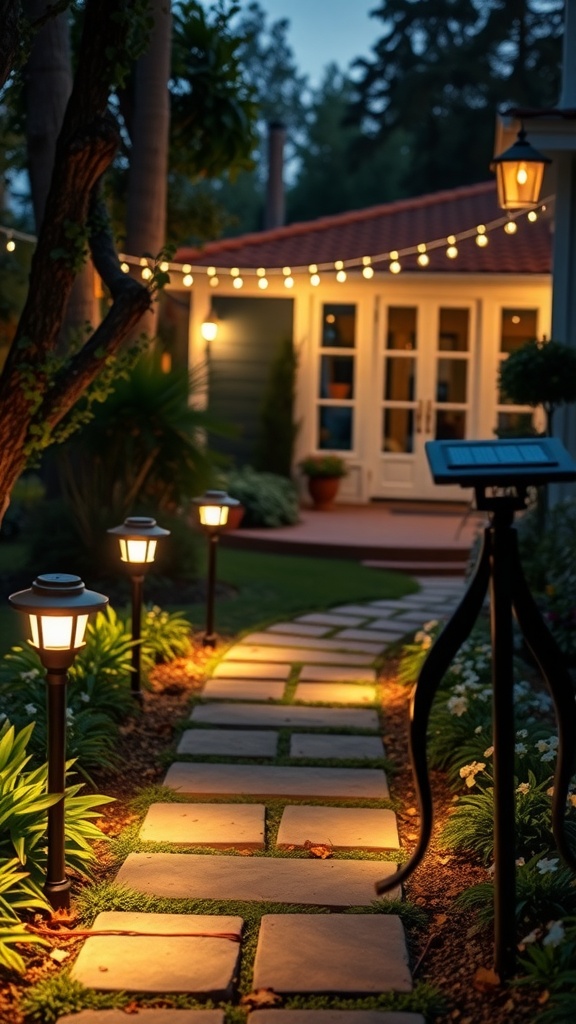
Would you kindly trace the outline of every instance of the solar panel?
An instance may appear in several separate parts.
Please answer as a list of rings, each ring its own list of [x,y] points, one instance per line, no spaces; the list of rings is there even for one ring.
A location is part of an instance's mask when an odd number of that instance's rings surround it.
[[[457,483],[465,487],[488,486],[538,485],[553,481],[576,480],[576,463],[558,439],[542,437],[537,439],[527,438],[491,440],[439,441],[426,442],[425,449],[435,483]]]

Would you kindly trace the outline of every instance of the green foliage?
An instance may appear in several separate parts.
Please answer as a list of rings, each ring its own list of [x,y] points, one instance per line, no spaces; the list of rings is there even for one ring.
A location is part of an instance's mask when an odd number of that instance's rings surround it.
[[[245,510],[242,525],[246,527],[272,527],[295,524],[298,520],[299,508],[297,493],[293,483],[284,477],[271,473],[259,473],[249,466],[229,472],[226,477],[226,488],[230,496],[240,501]]]
[[[516,984],[524,986],[536,986],[545,990],[547,994],[544,1008],[538,1015],[538,1024],[564,1024],[573,1019],[575,1007],[574,987],[576,983],[576,918],[572,915],[563,919],[549,921],[545,929],[540,927],[523,941],[524,954],[520,960],[524,976],[517,980]]]
[[[298,428],[294,421],[294,409],[297,363],[297,359],[291,339],[287,339],[281,344],[279,352],[270,369],[270,376],[264,396],[261,418],[261,433],[258,443],[256,461],[256,470],[275,473],[290,478],[293,458],[294,444]]]
[[[572,872],[557,860],[554,870],[541,871],[537,864],[543,860],[538,855],[525,864],[519,863],[516,874],[516,917],[524,935],[531,930],[540,928],[543,923],[576,913],[576,891]],[[474,885],[463,891],[455,900],[455,906],[475,913],[480,924],[487,927],[492,925],[494,917],[494,885],[491,880]]]
[[[512,403],[520,405],[543,406],[547,414],[548,422],[548,434],[552,433],[553,413],[558,406],[576,401],[576,351],[567,345],[554,341],[543,342],[536,340],[531,340],[508,356],[501,364],[499,375],[499,388]]]
[[[142,660],[144,667],[150,668],[154,664],[160,662],[166,662],[174,658],[186,656],[190,652],[191,646],[191,628],[190,623],[183,613],[177,612],[170,613],[155,605],[147,608],[144,613],[141,632],[142,640]]]
[[[304,475],[311,477],[320,477],[331,478],[344,476],[347,472],[347,466],[345,460],[337,455],[311,455],[300,461],[299,468]]]
[[[411,685],[415,683],[428,654],[430,648],[441,631],[442,625],[436,620],[430,620],[423,625],[422,629],[416,632],[412,642],[403,645],[396,678],[402,685]]]
[[[114,1007],[118,1002],[117,994],[99,993],[85,987],[79,982],[71,978],[68,971],[63,971],[37,983],[26,990],[21,1001],[21,1008],[28,1024],[55,1024],[62,1016],[77,1013],[85,1009],[104,1009]]]
[[[573,660],[576,654],[576,500],[567,499],[548,509],[544,529],[537,508],[530,509],[518,522],[518,535],[520,555],[525,574],[532,591],[536,594],[546,622],[563,653]]]

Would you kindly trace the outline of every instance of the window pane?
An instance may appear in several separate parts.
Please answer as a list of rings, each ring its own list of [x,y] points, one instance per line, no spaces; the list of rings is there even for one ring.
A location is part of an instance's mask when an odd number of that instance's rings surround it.
[[[351,407],[339,406],[330,407],[321,405],[319,412],[318,448],[351,451],[352,444],[353,411]]]
[[[440,308],[438,347],[440,351],[469,351],[469,309],[464,309]]]
[[[355,331],[356,309],[355,305],[333,304],[324,304],[322,310],[321,343],[323,347],[346,347],[351,348],[355,347]]]
[[[413,350],[417,347],[416,324],[417,309],[413,307],[389,307],[388,316],[387,349]]]
[[[465,403],[467,399],[467,371],[468,363],[464,360],[439,359],[437,374],[437,402],[450,402]]]
[[[321,359],[320,398],[347,399],[353,397],[354,389],[354,356],[342,356],[322,355]]]
[[[382,451],[386,452],[407,453],[413,452],[414,427],[414,409],[387,409],[384,411],[383,424]]]
[[[453,440],[451,439],[463,440],[466,435],[466,412],[443,410],[436,410],[436,425],[435,440]]]
[[[385,391],[384,396],[385,400],[402,401],[412,401],[414,397],[414,382],[415,360],[411,358],[395,357],[391,356],[385,360]]]
[[[521,347],[528,341],[537,338],[537,310],[503,309],[501,317],[501,329],[500,348],[502,352],[510,353]]]

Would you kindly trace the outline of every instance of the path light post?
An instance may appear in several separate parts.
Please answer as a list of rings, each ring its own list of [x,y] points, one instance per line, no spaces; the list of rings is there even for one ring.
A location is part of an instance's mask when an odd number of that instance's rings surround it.
[[[28,615],[31,636],[29,642],[37,651],[42,664],[46,671],[47,691],[47,726],[48,794],[58,796],[58,801],[48,808],[47,847],[47,869],[44,890],[50,903],[55,910],[68,908],[70,903],[70,881],[65,871],[66,694],[67,672],[79,650],[84,646],[84,636],[89,614],[105,607],[109,600],[106,596],[87,590],[79,576],[58,573],[37,576],[30,589],[14,593],[7,599],[15,609]]]
[[[240,503],[237,499],[231,498],[225,491],[217,490],[207,490],[204,495],[193,499],[193,504],[197,510],[199,526],[206,532],[208,539],[208,568],[206,610],[206,630],[202,641],[204,646],[216,647],[216,635],[214,631],[214,605],[216,574],[216,550],[220,534],[225,531],[229,521],[229,509],[239,507]]]
[[[122,525],[108,529],[108,533],[118,537],[121,560],[126,566],[131,578],[132,592],[132,664],[131,687],[132,696],[138,701],[142,700],[141,681],[141,629],[142,601],[144,576],[154,562],[158,539],[169,536],[169,531],[158,526],[152,517],[131,516],[127,518]]]

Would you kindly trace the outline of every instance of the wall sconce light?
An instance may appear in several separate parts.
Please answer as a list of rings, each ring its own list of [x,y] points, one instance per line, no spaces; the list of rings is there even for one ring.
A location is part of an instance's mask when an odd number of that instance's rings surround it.
[[[67,672],[77,653],[84,645],[84,635],[90,613],[103,609],[108,604],[108,597],[88,590],[78,576],[59,573],[38,576],[30,589],[12,594],[7,600],[16,610],[28,616],[31,637],[28,642],[37,650],[41,662],[46,671],[47,693],[47,729],[48,795],[60,798],[47,809],[47,865],[44,891],[54,910],[70,908],[70,882],[65,869],[65,799],[66,777],[66,694]]]
[[[120,548],[121,561],[125,563],[130,574],[132,587],[132,662],[131,691],[134,698],[141,701],[142,697],[141,686],[141,626],[142,600],[144,576],[154,561],[158,539],[168,536],[171,532],[158,526],[152,517],[131,516],[126,519],[122,525],[108,529],[108,533],[118,537]]]
[[[197,510],[199,526],[206,532],[208,539],[208,572],[206,606],[206,628],[203,640],[203,646],[216,647],[216,635],[214,631],[214,603],[216,576],[216,550],[219,537],[229,525],[229,513],[231,509],[239,507],[240,503],[237,499],[231,498],[226,492],[219,490],[207,490],[204,495],[193,499],[193,504]]]
[[[208,314],[201,324],[201,334],[203,339],[208,343],[214,341],[217,336],[219,327],[218,318],[212,306]]]
[[[545,167],[552,161],[540,153],[526,139],[526,133],[522,127],[512,146],[493,159],[491,169],[495,171],[497,180],[498,201],[501,208],[507,210],[531,209],[538,204]]]

